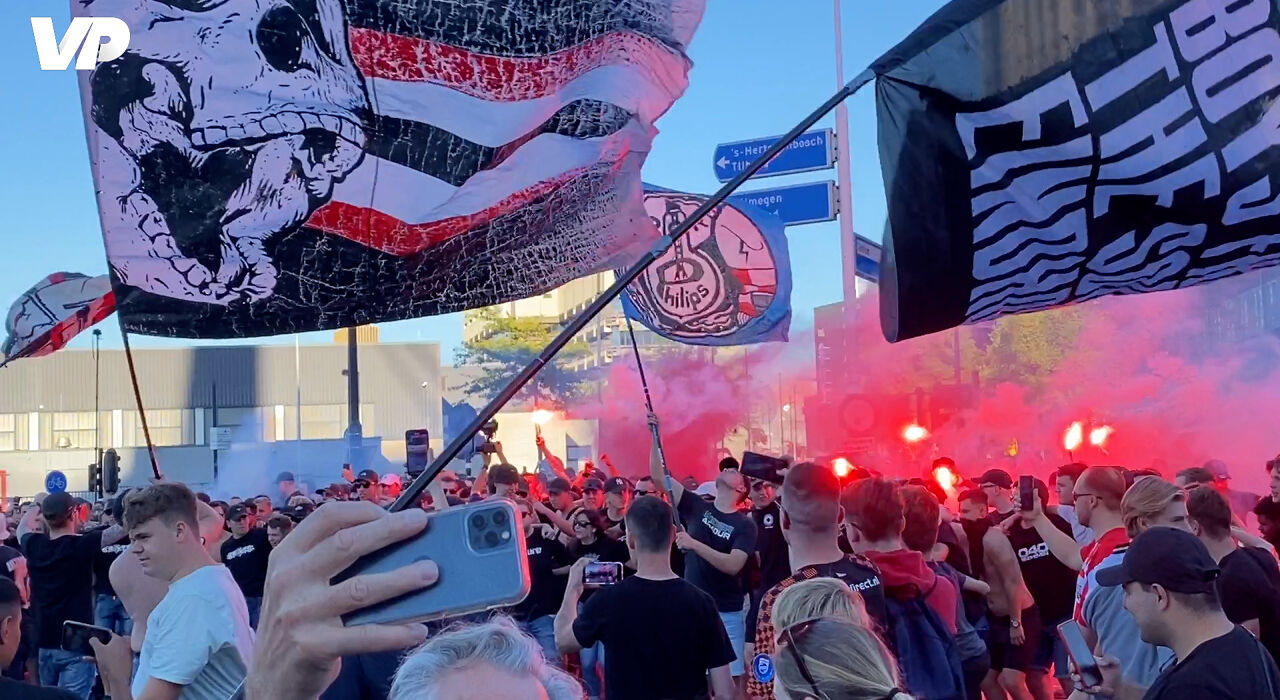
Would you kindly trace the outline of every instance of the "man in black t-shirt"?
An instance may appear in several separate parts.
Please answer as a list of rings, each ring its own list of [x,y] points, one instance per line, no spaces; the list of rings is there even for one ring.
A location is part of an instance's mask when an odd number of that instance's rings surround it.
[[[1229,620],[1244,627],[1257,637],[1269,651],[1274,659],[1280,659],[1280,568],[1272,554],[1262,549],[1238,546],[1231,535],[1232,511],[1226,498],[1216,489],[1197,488],[1189,491],[1186,504],[1191,528],[1221,568],[1217,588],[1224,612]]]
[[[1029,667],[1025,670],[1027,686],[1036,697],[1049,697],[1054,694],[1046,683],[1051,666],[1064,696],[1069,696],[1071,691],[1070,671],[1067,661],[1067,652],[1056,631],[1057,625],[1071,617],[1073,611],[1077,573],[1055,558],[1037,527],[1052,527],[1072,537],[1072,525],[1057,514],[1044,513],[1042,504],[1048,502],[1049,492],[1046,482],[1035,479],[1035,492],[1040,501],[1030,510],[1020,511],[1020,517],[1009,529],[1007,537],[1016,555],[1023,579],[1038,612],[1040,633],[1038,639],[1027,639],[1025,643],[1033,647]]]
[[[232,535],[221,545],[221,560],[231,573],[244,595],[250,618],[251,627],[257,628],[271,546],[264,528],[255,527],[252,515],[243,503],[228,508],[227,522]]]
[[[83,523],[81,512],[71,495],[64,492],[47,495],[38,510],[34,509],[24,517],[17,531],[30,576],[33,611],[38,622],[36,644],[41,685],[60,687],[87,698],[95,678],[95,668],[80,655],[61,649],[62,625],[69,620],[93,625],[92,569],[94,558],[103,545],[118,542],[125,534],[119,525],[100,531],[78,534]],[[47,524],[48,534],[42,532]]]
[[[529,593],[522,602],[508,609],[509,614],[517,621],[525,632],[537,640],[548,662],[560,665],[561,657],[556,646],[554,628],[554,617],[563,599],[567,572],[573,561],[564,545],[555,538],[547,538],[544,534],[544,525],[539,522],[533,507],[528,501],[522,501],[519,506],[523,512],[525,543],[529,565],[531,585]]]
[[[616,539],[622,539],[625,534],[625,513],[632,488],[630,483],[626,478],[616,476],[605,480],[604,485],[604,494],[605,508],[603,512],[607,524],[606,534]]]
[[[1280,671],[1266,649],[1249,632],[1231,622],[1223,612],[1215,585],[1220,569],[1202,542],[1191,533],[1167,527],[1153,527],[1136,536],[1124,554],[1121,564],[1097,570],[1096,579],[1099,586],[1124,586],[1124,607],[1133,615],[1145,643],[1171,648],[1179,662],[1163,670],[1150,689],[1137,688],[1121,678],[1121,669],[1115,659],[1107,659],[1100,665],[1104,678],[1103,687],[1089,690],[1123,700],[1142,698],[1149,700],[1263,700],[1280,698]]]
[[[750,479],[750,497],[752,505],[750,513],[757,529],[757,542],[751,567],[754,574],[750,583],[749,607],[746,618],[747,659],[754,655],[751,648],[752,632],[756,626],[760,600],[766,592],[791,574],[787,543],[782,531],[780,511],[777,501],[775,485],[764,480]]]
[[[20,622],[22,640],[17,644],[10,662],[0,662],[0,676],[22,681],[27,677],[27,661],[30,657],[33,641],[36,634],[35,620],[29,611],[30,605],[30,586],[26,560],[20,551],[6,545],[0,545],[0,577],[13,582],[16,587],[22,614]]]
[[[580,559],[570,571],[565,597],[555,619],[556,640],[561,651],[569,654],[602,641],[605,651],[605,680],[609,700],[709,700],[708,680],[716,698],[735,697],[729,666],[735,655],[712,597],[672,573],[668,555],[674,535],[671,507],[654,496],[636,498],[627,513],[628,545],[638,566],[636,574],[615,585],[600,588],[578,613],[578,600],[584,588],[582,578],[586,562]]]
[[[1014,483],[1010,473],[1000,469],[989,469],[981,475],[977,481],[989,504],[993,510],[988,516],[992,525],[1000,525],[1009,517],[1016,514],[1017,510],[1013,500],[1013,491]]]

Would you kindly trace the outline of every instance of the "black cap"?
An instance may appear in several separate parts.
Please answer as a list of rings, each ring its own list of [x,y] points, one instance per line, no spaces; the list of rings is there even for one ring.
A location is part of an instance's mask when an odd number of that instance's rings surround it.
[[[355,481],[366,481],[372,484],[379,482],[379,475],[374,469],[364,469],[356,474]]]
[[[1200,539],[1185,531],[1167,527],[1154,527],[1142,533],[1132,541],[1120,565],[1100,569],[1096,574],[1098,583],[1104,586],[1121,586],[1127,583],[1158,584],[1170,591],[1187,594],[1207,593],[1213,591],[1220,569]]]
[[[42,502],[41,507],[42,515],[46,518],[57,518],[65,516],[72,511],[76,504],[76,499],[71,494],[64,492],[56,492],[48,495]]]
[[[283,513],[295,522],[301,522],[304,518],[315,510],[315,506],[310,503],[299,503],[285,509]]]
[[[548,493],[565,493],[571,491],[571,485],[569,481],[562,477],[557,477],[552,479],[548,482],[547,489]]]
[[[980,476],[977,480],[979,485],[992,484],[1001,488],[1009,489],[1013,489],[1013,480],[1009,473],[1000,469],[989,469]]]
[[[520,475],[516,467],[506,463],[493,466],[490,470],[488,480],[494,484],[513,485],[517,485],[522,482]]]
[[[249,508],[244,503],[232,505],[228,508],[226,517],[227,521],[236,521],[247,515],[249,512]]]
[[[600,479],[590,478],[584,481],[582,488],[583,492],[590,491],[602,491],[604,487],[603,483]]]
[[[628,492],[632,486],[628,480],[622,477],[614,477],[607,480],[604,484],[604,492],[607,494],[620,494]]]
[[[291,482],[295,481],[294,473],[287,471],[281,471],[277,476],[275,480],[277,484],[287,481]]]

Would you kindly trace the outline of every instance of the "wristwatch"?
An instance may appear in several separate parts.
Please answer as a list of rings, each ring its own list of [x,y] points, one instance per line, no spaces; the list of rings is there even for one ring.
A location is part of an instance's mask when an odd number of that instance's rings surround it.
[[[1022,627],[1021,620],[1011,619],[1010,624],[1011,628],[1017,629]]]

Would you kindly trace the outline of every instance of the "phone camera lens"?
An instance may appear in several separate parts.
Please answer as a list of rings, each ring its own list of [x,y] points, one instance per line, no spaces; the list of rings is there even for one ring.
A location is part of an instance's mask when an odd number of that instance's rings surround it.
[[[500,510],[493,512],[492,520],[494,524],[501,526],[506,525],[508,521],[507,512]]]
[[[486,522],[484,516],[480,514],[472,516],[471,521],[472,527],[477,529],[481,529],[485,527]]]
[[[485,533],[485,543],[490,547],[497,547],[500,543],[500,538],[497,532],[491,531]]]

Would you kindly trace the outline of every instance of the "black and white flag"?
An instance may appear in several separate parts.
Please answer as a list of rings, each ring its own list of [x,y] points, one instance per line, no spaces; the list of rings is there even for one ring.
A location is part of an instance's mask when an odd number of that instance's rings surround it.
[[[1280,263],[1280,135],[1280,13],[1270,0],[955,0],[874,65],[879,123],[879,147],[890,213],[882,275],[881,318],[886,338],[896,341],[1006,314],[1038,310],[1108,295],[1160,291],[1190,286]]]

